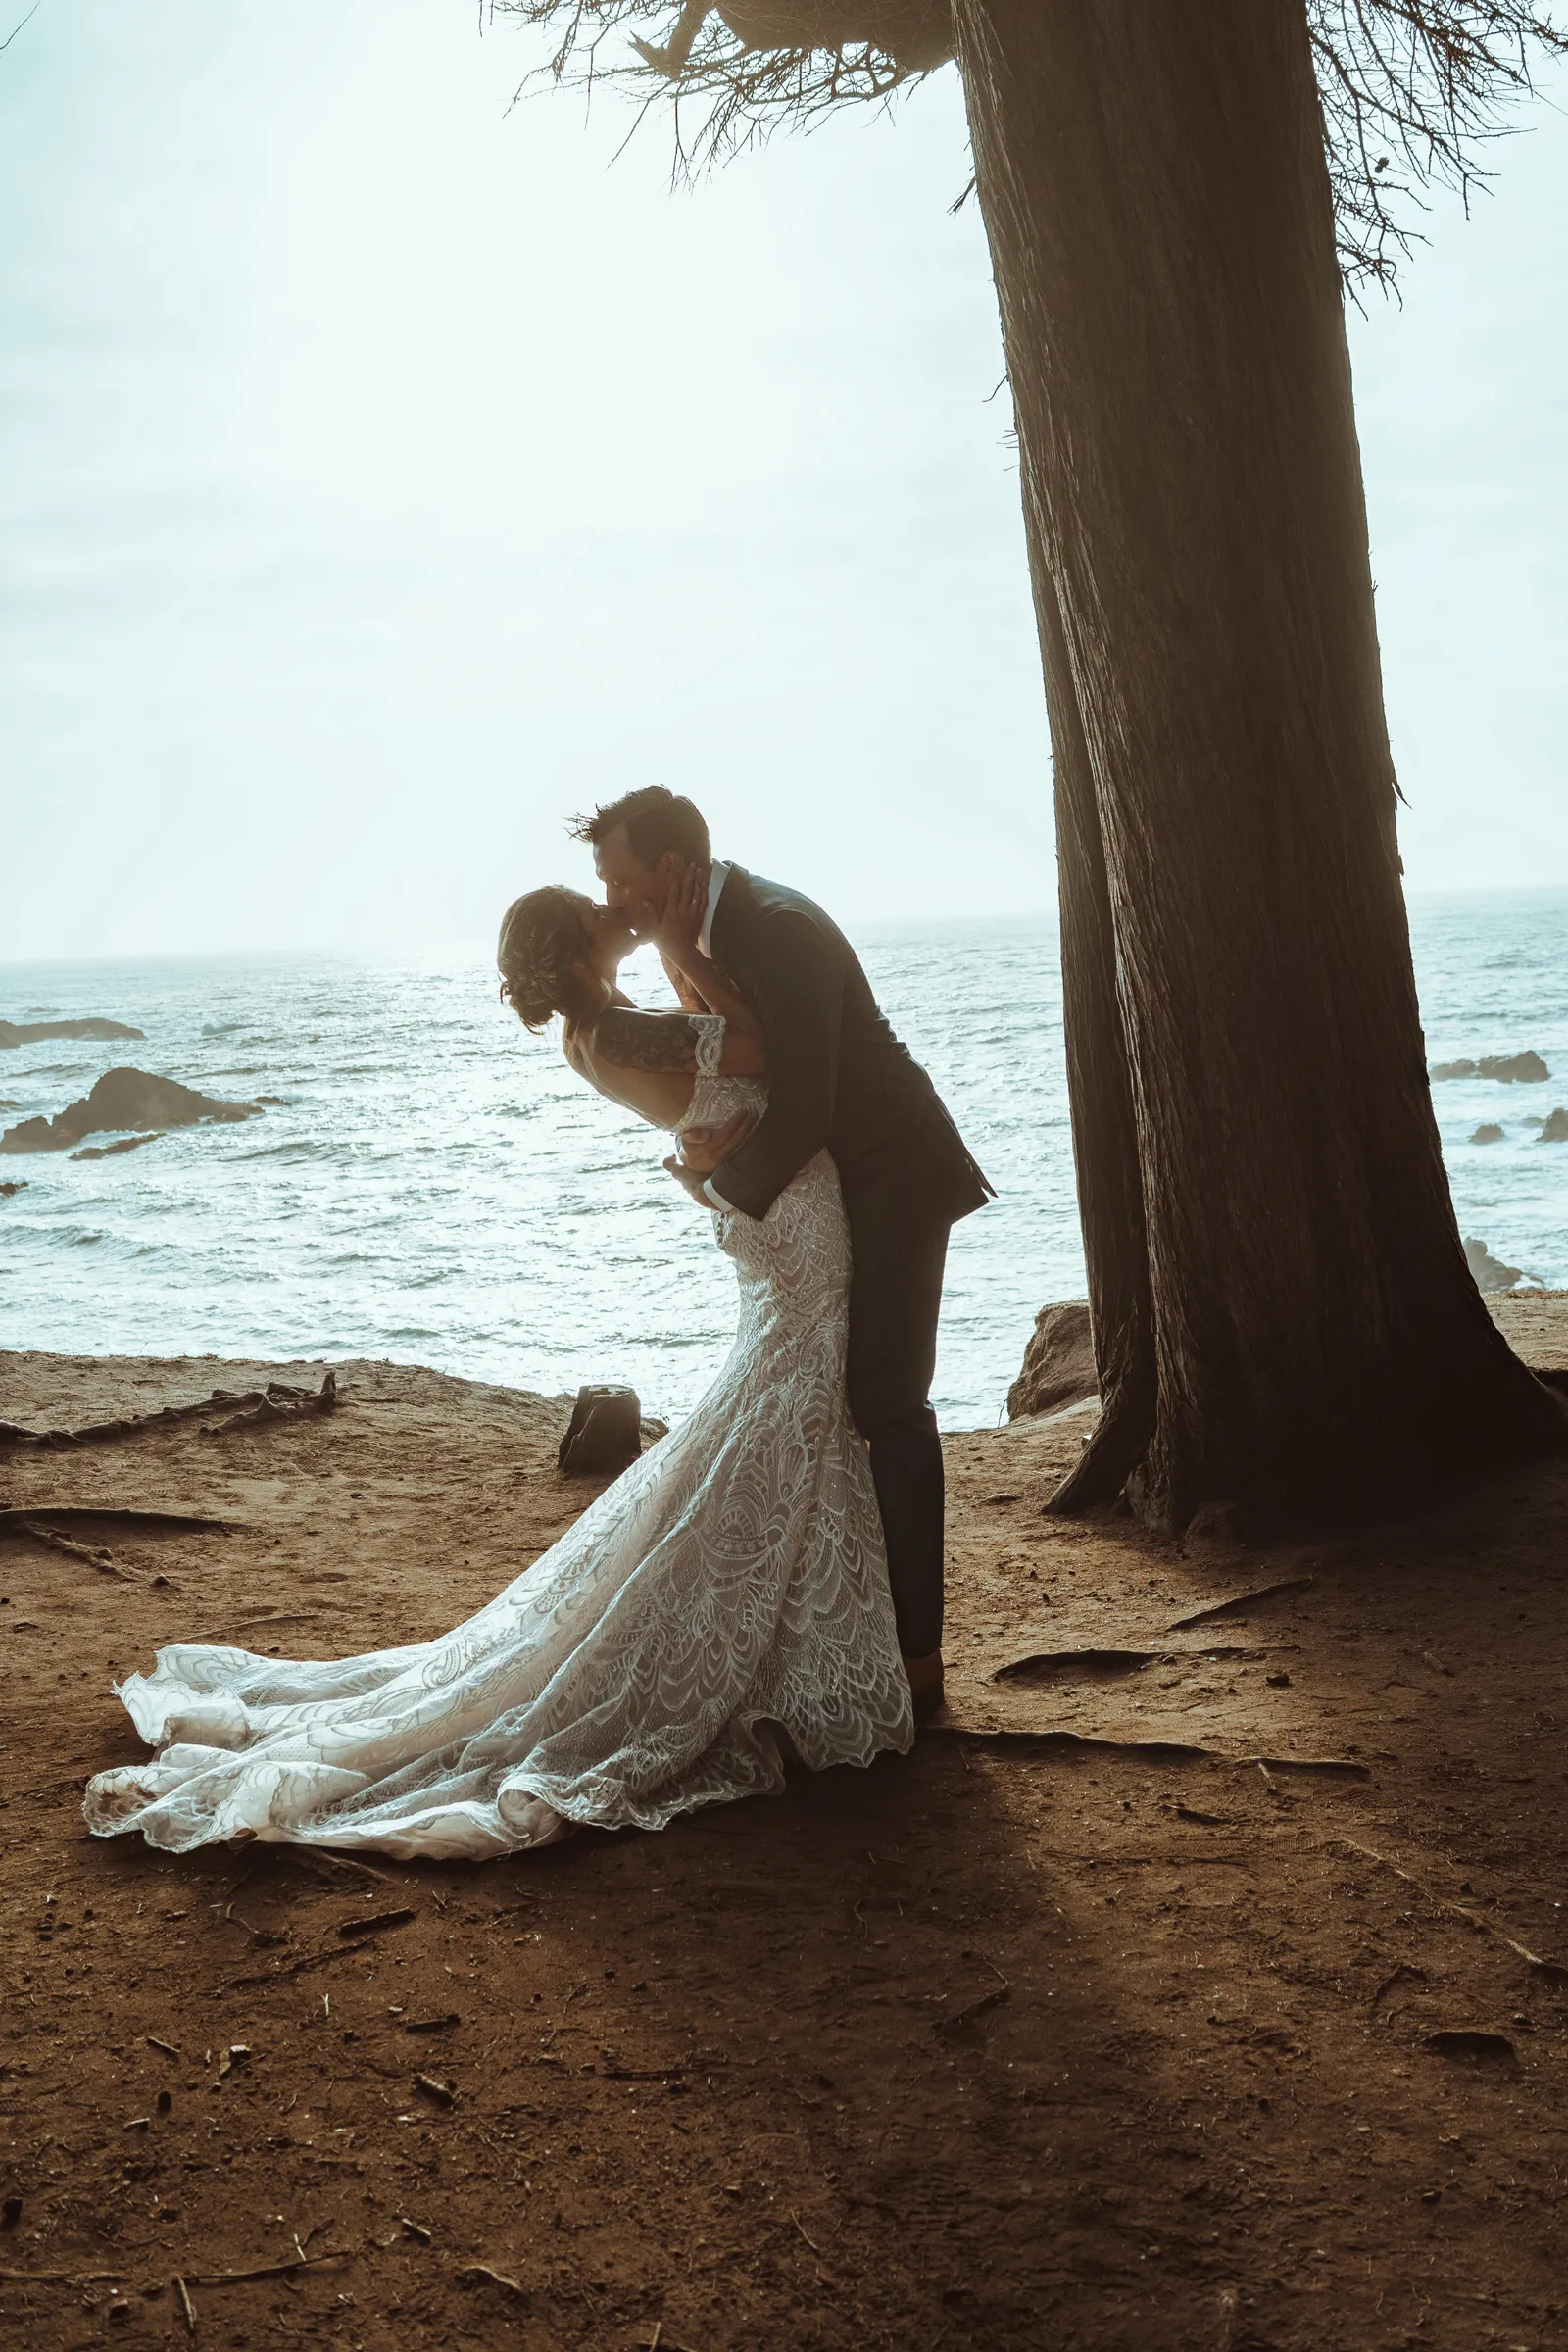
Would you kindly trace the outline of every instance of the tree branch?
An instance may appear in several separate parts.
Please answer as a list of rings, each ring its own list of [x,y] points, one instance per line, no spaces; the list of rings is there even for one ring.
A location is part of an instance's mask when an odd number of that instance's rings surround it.
[[[632,81],[647,99],[661,83],[677,105],[676,169],[691,174],[785,125],[808,125],[844,105],[888,104],[952,59],[951,0],[491,0],[492,9],[556,35],[556,47],[538,74],[590,88],[595,81]],[[1420,237],[1412,217],[1425,209],[1422,192],[1434,183],[1454,188],[1464,201],[1490,177],[1480,159],[1506,129],[1506,109],[1532,92],[1534,60],[1568,54],[1568,35],[1536,0],[1306,0],[1337,219],[1340,267],[1348,287],[1394,281],[1398,260]]]

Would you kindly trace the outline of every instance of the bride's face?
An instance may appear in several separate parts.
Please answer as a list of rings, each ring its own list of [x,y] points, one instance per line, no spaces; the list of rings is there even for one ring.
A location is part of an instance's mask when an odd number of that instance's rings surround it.
[[[624,915],[584,896],[578,902],[583,921],[586,949],[585,960],[599,977],[611,983],[614,982],[620,963],[636,944],[634,933]]]

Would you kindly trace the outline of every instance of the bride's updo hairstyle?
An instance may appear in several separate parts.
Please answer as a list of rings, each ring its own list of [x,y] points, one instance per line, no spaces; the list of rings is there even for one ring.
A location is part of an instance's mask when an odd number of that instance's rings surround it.
[[[575,968],[589,956],[580,896],[561,885],[541,887],[516,899],[505,912],[496,953],[503,996],[530,1031],[543,1031],[556,1013],[571,1016],[582,1004],[584,993],[581,975]]]

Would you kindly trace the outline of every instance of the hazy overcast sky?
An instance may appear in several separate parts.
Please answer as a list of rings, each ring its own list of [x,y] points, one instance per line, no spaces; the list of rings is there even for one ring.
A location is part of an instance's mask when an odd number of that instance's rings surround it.
[[[1,956],[483,939],[516,888],[583,871],[561,816],[637,781],[665,780],[703,801],[722,850],[813,887],[849,915],[1025,908],[1054,897],[1047,749],[992,285],[975,206],[948,214],[968,173],[958,86],[951,73],[890,120],[854,120],[741,160],[695,192],[669,191],[667,126],[654,122],[612,162],[631,117],[618,99],[508,98],[540,50],[506,23],[480,36],[471,0],[45,0],[0,57]],[[1416,886],[1568,882],[1568,808],[1559,787],[1568,718],[1564,280],[1568,119],[1538,104],[1472,218],[1440,199],[1395,307],[1352,331],[1408,868]]]

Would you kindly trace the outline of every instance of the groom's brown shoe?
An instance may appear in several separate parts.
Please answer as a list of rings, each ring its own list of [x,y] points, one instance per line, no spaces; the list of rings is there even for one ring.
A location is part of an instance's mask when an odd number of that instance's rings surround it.
[[[910,1687],[914,1720],[917,1727],[928,1726],[942,1710],[944,1703],[944,1666],[941,1650],[917,1657],[904,1656],[903,1661]]]

